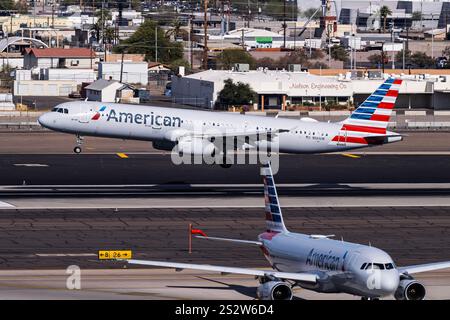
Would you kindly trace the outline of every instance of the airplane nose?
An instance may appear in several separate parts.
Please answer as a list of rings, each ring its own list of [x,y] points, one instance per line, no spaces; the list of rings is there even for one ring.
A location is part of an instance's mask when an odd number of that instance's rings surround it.
[[[381,285],[381,290],[387,294],[391,294],[395,292],[397,290],[399,283],[399,276],[397,272],[391,272],[387,273],[382,276]]]
[[[52,113],[43,113],[38,119],[38,123],[42,126],[48,128],[50,128],[52,115],[50,114]]]

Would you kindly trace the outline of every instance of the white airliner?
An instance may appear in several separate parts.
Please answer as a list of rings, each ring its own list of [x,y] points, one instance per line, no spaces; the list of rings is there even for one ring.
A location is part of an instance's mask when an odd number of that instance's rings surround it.
[[[44,114],[38,119],[41,125],[52,130],[77,135],[77,144],[74,149],[74,153],[80,153],[83,136],[94,136],[152,141],[154,149],[173,151],[176,145],[178,153],[193,155],[212,155],[227,160],[227,152],[238,148],[247,149],[264,147],[286,153],[317,153],[341,151],[401,141],[401,135],[386,130],[402,81],[401,79],[389,78],[373,93],[345,120],[337,123],[319,122],[311,118],[304,118],[298,120],[181,109],[85,101],[62,103],[49,112]],[[223,139],[233,138],[233,143],[224,146]],[[226,160],[222,165],[227,166]]]
[[[426,293],[425,287],[413,278],[412,274],[446,268],[450,268],[450,261],[402,267],[397,267],[392,259],[386,252],[371,246],[329,239],[334,235],[310,235],[290,232],[285,228],[270,163],[262,167],[265,198],[265,217],[267,230],[258,236],[258,241],[253,241],[223,238],[196,236],[200,238],[241,243],[259,247],[274,270],[269,271],[243,268],[156,261],[134,260],[124,260],[131,264],[173,268],[179,271],[183,269],[191,269],[216,272],[224,274],[232,273],[256,276],[261,283],[257,290],[257,294],[260,299],[278,300],[277,299],[289,300],[293,297],[292,288],[297,286],[323,293],[346,293],[362,297],[362,299],[375,299],[392,295],[398,300],[423,300]]]
[[[362,297],[362,299],[375,299],[392,295],[398,300],[421,300],[425,298],[426,291],[424,286],[413,278],[412,274],[446,268],[450,268],[450,261],[402,267],[397,267],[392,259],[386,252],[371,246],[329,239],[335,235],[310,235],[290,232],[285,228],[270,163],[261,168],[264,182],[266,231],[258,236],[258,241],[243,240],[211,237],[197,236],[198,238],[232,242],[251,245],[259,247],[274,270],[269,271],[263,270],[219,266],[140,260],[124,260],[131,264],[173,268],[177,270],[190,269],[217,272],[224,274],[231,273],[256,276],[261,284],[257,290],[257,294],[260,299],[271,300],[289,300],[293,297],[292,288],[296,286],[323,293],[346,293]]]

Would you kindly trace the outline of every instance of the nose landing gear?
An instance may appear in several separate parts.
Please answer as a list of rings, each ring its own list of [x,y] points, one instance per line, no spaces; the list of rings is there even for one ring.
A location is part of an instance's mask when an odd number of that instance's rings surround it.
[[[77,138],[77,146],[75,146],[73,150],[75,154],[80,154],[82,151],[81,144],[82,146],[84,138],[82,136],[78,135],[76,136]]]

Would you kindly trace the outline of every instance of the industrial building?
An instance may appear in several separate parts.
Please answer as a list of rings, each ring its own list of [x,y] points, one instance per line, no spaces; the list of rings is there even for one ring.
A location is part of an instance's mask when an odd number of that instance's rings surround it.
[[[317,110],[324,110],[328,104],[335,106],[350,107],[360,103],[382,83],[384,77],[380,71],[346,73],[335,76],[323,76],[311,74],[307,71],[293,71],[260,69],[248,71],[230,71],[210,70],[183,77],[176,76],[172,77],[172,96],[176,102],[208,108],[213,108],[217,101],[218,94],[224,88],[224,80],[231,79],[235,82],[248,83],[257,94],[257,101],[248,102],[252,109],[257,110],[275,109],[282,110],[306,108]],[[405,80],[400,92],[396,108],[428,108],[437,110],[450,109],[448,102],[450,98],[450,75],[399,75]]]

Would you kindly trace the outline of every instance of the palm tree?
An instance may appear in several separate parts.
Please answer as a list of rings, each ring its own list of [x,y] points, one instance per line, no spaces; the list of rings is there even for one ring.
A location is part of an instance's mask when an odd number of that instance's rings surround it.
[[[182,25],[181,21],[177,18],[172,23],[171,29],[168,30],[165,35],[169,38],[171,36],[173,36],[175,40],[178,38],[179,34],[180,34]]]
[[[383,19],[383,32],[387,31],[386,30],[386,27],[387,17],[391,15],[392,15],[392,13],[391,9],[387,6],[382,6],[380,9],[380,17],[384,18]]]

